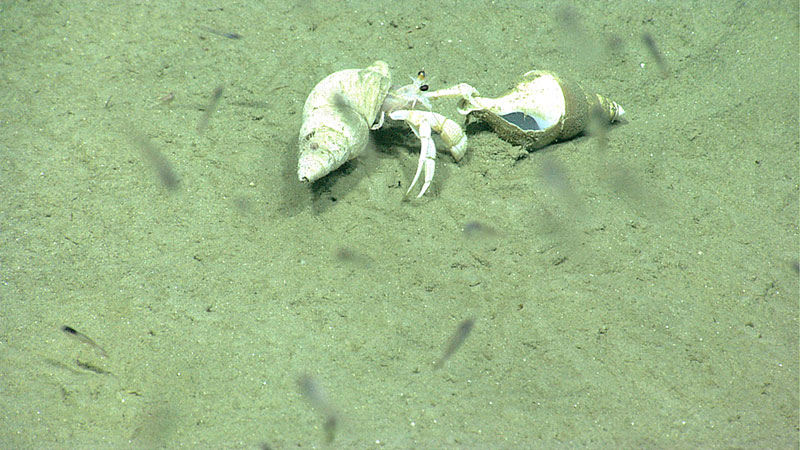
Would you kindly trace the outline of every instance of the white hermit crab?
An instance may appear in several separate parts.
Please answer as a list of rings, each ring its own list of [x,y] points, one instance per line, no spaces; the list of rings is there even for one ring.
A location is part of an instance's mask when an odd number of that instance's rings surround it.
[[[432,130],[438,132],[455,160],[459,161],[466,151],[467,138],[460,126],[452,120],[432,111],[430,100],[443,97],[463,97],[478,93],[454,88],[428,92],[424,72],[420,71],[413,83],[400,87],[392,86],[388,65],[381,60],[364,69],[346,69],[329,75],[319,82],[309,95],[304,106],[299,142],[298,177],[300,181],[313,182],[341,166],[345,162],[358,156],[367,146],[370,130],[382,127],[387,115],[390,119],[407,122],[421,142],[421,150],[416,174],[406,194],[415,186],[424,169],[424,184],[416,197],[420,197],[427,191],[434,176],[436,149],[431,134]]]

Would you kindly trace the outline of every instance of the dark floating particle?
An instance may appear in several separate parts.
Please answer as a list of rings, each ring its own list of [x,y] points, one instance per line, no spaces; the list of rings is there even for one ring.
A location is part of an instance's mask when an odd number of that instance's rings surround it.
[[[204,110],[204,113],[198,122],[197,131],[199,135],[202,135],[208,126],[211,116],[217,108],[218,105],[224,90],[224,86],[220,85],[215,88],[209,101]]]
[[[61,327],[62,331],[72,338],[78,341],[91,347],[100,354],[103,358],[107,358],[107,354],[104,349],[94,342],[91,338],[69,326],[65,325]]]
[[[462,229],[463,235],[467,238],[471,239],[476,238],[480,238],[496,236],[498,234],[496,230],[492,227],[479,221],[472,220],[465,223]]]
[[[309,375],[303,375],[298,380],[298,384],[301,394],[310,402],[312,406],[319,411],[325,416],[325,420],[323,424],[323,429],[325,432],[327,443],[331,443],[335,438],[338,419],[335,410],[322,390],[314,378]]]
[[[473,328],[475,320],[470,318],[461,322],[459,326],[451,338],[445,350],[440,358],[435,362],[434,367],[435,370],[441,368],[446,361],[460,348]]]
[[[135,144],[139,147],[144,157],[156,171],[158,177],[162,184],[168,189],[172,191],[176,190],[180,184],[180,180],[165,157],[161,153],[144,135],[135,135],[134,140]]]
[[[337,260],[358,267],[368,268],[372,263],[372,259],[367,255],[353,249],[342,247],[337,250],[335,255]]]
[[[241,39],[243,37],[237,33],[223,32],[201,25],[197,25],[198,28],[204,31],[223,37],[230,39],[237,40]]]
[[[663,77],[665,78],[669,77],[670,72],[666,62],[661,52],[660,52],[652,35],[646,32],[642,34],[642,40],[656,63]]]

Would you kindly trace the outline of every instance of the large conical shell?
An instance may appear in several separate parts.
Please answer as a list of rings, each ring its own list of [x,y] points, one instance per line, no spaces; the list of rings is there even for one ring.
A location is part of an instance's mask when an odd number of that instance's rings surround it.
[[[593,116],[610,123],[615,121],[625,112],[619,105],[597,94],[587,92],[577,83],[562,78],[552,73],[543,71],[532,71],[525,74],[522,79],[512,91],[502,97],[494,98],[475,97],[462,99],[459,104],[459,111],[471,118],[486,121],[501,138],[513,144],[522,146],[531,151],[545,146],[553,142],[567,140],[585,131]]]
[[[318,83],[309,95],[304,106],[299,141],[298,178],[302,181],[314,181],[326,175],[362,152],[368,143],[370,127],[376,119],[382,104],[391,86],[391,80],[387,64],[382,61],[378,61],[364,69],[349,69],[336,72],[328,76]]]

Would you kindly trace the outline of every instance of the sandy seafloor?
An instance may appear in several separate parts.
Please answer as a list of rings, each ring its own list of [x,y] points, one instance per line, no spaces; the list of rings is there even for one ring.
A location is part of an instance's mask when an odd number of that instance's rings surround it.
[[[413,449],[642,448],[798,448],[798,2],[583,2],[579,4],[514,1],[307,2],[92,2],[72,0],[0,3],[0,448],[294,448]],[[607,147],[596,137],[583,137],[528,154],[481,126],[468,127],[469,151],[460,163],[440,152],[433,188],[422,200],[401,201],[417,165],[418,142],[403,126],[378,131],[369,153],[309,188],[296,180],[297,138],[304,99],[321,78],[340,69],[366,66],[378,58],[387,61],[400,84],[424,67],[434,89],[467,81],[487,96],[500,96],[530,69],[550,69],[623,104],[627,120],[609,130]],[[333,442],[326,443],[323,412],[299,392],[298,378],[310,375],[337,417]],[[472,316],[476,326],[462,347],[439,371],[431,367],[460,322]],[[161,184],[146,152],[159,153],[181,181],[173,191]],[[225,88],[203,134],[196,130],[216,86]],[[661,71],[640,37],[651,34],[667,64]],[[108,356],[60,331],[65,324],[88,335]],[[452,100],[440,100],[433,109],[461,122]],[[243,36],[237,40],[213,34],[197,25]]]

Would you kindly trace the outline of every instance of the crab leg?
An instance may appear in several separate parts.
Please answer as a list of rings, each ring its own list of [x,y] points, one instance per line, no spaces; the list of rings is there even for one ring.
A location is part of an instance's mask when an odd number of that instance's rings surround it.
[[[448,88],[427,92],[423,96],[429,99],[450,98],[464,98],[469,99],[475,96],[479,95],[478,90],[466,83],[462,83]]]
[[[416,130],[414,125],[409,124],[421,141],[421,145],[419,161],[416,173],[414,178],[406,193],[408,195],[417,182],[424,166],[425,176],[423,185],[417,197],[418,199],[426,192],[430,185],[434,176],[435,168],[436,149],[431,134],[431,126],[427,121],[423,121]]]

